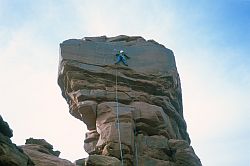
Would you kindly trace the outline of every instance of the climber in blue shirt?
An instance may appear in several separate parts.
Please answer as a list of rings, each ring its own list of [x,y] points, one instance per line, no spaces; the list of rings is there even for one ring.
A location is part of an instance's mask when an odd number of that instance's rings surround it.
[[[115,64],[117,64],[121,61],[122,61],[124,65],[128,66],[127,62],[128,61],[126,60],[131,58],[129,57],[125,54],[123,50],[119,50],[121,51],[117,54],[116,53],[116,58],[117,60]]]

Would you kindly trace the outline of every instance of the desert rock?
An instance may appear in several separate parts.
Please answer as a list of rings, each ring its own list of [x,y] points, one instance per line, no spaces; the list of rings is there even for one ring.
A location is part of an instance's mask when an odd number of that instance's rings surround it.
[[[53,150],[53,146],[45,140],[43,139],[39,139],[29,138],[28,140],[27,138],[25,145],[20,146],[20,147],[31,159],[34,163],[35,165],[40,166],[72,166],[76,165],[74,164],[69,161],[68,160],[59,158],[60,151],[55,151]]]
[[[0,116],[0,165],[3,166],[34,166],[34,164],[30,158],[24,153],[22,149],[17,146],[13,143],[12,143],[11,139],[10,139],[13,135],[12,131],[9,126],[8,123],[3,120],[2,116]]]
[[[126,165],[168,165],[172,166],[183,165],[200,166],[201,162],[190,145],[190,140],[187,130],[187,126],[183,116],[182,95],[179,75],[176,67],[174,55],[172,51],[164,46],[152,40],[147,41],[143,38],[138,36],[128,36],[123,35],[109,38],[105,36],[97,37],[87,37],[83,39],[70,39],[65,41],[60,44],[60,59],[58,77],[58,83],[62,91],[63,96],[69,105],[69,112],[75,117],[85,123],[90,131],[86,134],[86,138],[84,147],[86,151],[97,159],[102,160],[103,156],[110,156],[120,160],[121,164]],[[127,59],[128,67],[122,63],[116,64],[115,57],[122,49],[129,58]]]

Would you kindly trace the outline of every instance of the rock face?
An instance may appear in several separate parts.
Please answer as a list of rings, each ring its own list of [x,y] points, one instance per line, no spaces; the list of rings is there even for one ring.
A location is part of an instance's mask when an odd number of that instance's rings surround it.
[[[60,151],[53,151],[53,146],[43,139],[37,139],[29,138],[28,140],[27,138],[25,145],[19,147],[31,158],[31,160],[36,164],[34,165],[41,166],[73,166],[76,165],[67,160],[59,158]]]
[[[89,131],[84,142],[84,148],[90,155],[89,160],[101,161],[106,159],[107,157],[119,159],[122,165],[163,165],[176,166],[180,165],[187,166],[200,166],[201,162],[190,145],[190,140],[187,131],[186,123],[183,117],[182,98],[180,81],[175,62],[174,56],[172,51],[152,40],[147,41],[141,37],[120,36],[109,38],[105,36],[99,37],[87,37],[83,39],[73,39],[67,40],[60,44],[60,59],[58,83],[62,91],[63,96],[69,105],[69,110],[72,115],[86,124]],[[124,50],[129,57],[127,67],[122,64],[115,64],[115,56],[120,50]]]
[[[10,139],[13,135],[12,131],[9,127],[8,123],[3,120],[1,116],[0,117],[0,165],[3,166],[34,166],[34,164],[28,156],[24,153],[22,149],[18,147],[15,144],[14,145]]]
[[[15,146],[10,139],[13,135],[12,131],[9,127],[8,123],[4,121],[3,120],[1,116],[0,117],[0,166],[32,166],[36,165],[37,166],[72,166],[76,165],[72,163],[71,162],[64,159],[62,159],[58,157],[60,153],[59,151],[53,151],[53,146],[47,142],[43,139],[35,139],[31,138],[26,140],[26,144],[21,146]]]

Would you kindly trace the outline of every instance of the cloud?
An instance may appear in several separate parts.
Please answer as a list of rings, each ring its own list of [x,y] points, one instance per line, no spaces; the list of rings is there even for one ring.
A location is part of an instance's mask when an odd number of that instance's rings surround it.
[[[85,36],[96,36],[101,35],[114,36],[122,34],[133,35],[140,35],[148,39],[153,39],[171,49],[175,52],[176,60],[182,83],[184,107],[184,115],[195,151],[205,165],[230,165],[226,161],[234,163],[240,156],[242,160],[247,160],[247,156],[241,154],[249,154],[245,148],[237,149],[238,157],[231,147],[239,147],[237,140],[241,141],[244,146],[249,135],[245,133],[249,130],[248,120],[250,116],[248,104],[250,84],[249,52],[246,48],[235,42],[230,42],[225,45],[225,40],[222,36],[230,39],[230,30],[224,29],[215,29],[220,22],[212,21],[223,8],[223,3],[217,4],[217,8],[213,8],[215,4],[200,2],[189,2],[181,3],[165,1],[114,1],[108,0],[103,3],[99,1],[65,1],[61,3],[54,2],[45,3],[41,1],[31,2],[28,7],[34,13],[23,18],[17,7],[16,13],[21,15],[4,22],[0,27],[0,70],[1,78],[0,87],[2,94],[0,99],[3,104],[1,113],[14,130],[14,143],[23,144],[25,139],[31,136],[45,138],[57,148],[62,151],[62,157],[73,160],[87,156],[83,151],[84,132],[86,128],[83,124],[68,113],[68,107],[61,95],[56,82],[58,61],[58,51],[59,43],[69,38],[81,38]],[[10,26],[6,22],[21,22],[18,28]],[[215,150],[227,157],[214,158]],[[3,11],[11,13],[7,10],[0,10],[0,17],[3,18]],[[0,9],[2,6],[3,1],[0,1]],[[233,137],[235,141],[229,140]],[[24,18],[24,20],[14,20]]]
[[[56,81],[57,77],[58,57],[58,42],[55,47],[52,47],[40,40],[37,36],[36,29],[31,28],[25,26],[16,31],[12,31],[12,35],[6,42],[6,46],[1,47],[0,66],[0,72],[2,80],[0,83],[1,91],[1,100],[3,104],[1,114],[14,131],[14,137],[11,139],[17,144],[24,144],[25,139],[30,137],[39,138],[43,138],[54,145],[54,147],[62,152],[61,157],[63,157],[74,161],[75,159],[83,157],[87,155],[83,149],[84,132],[86,131],[85,125],[71,116],[68,112],[68,107],[64,99],[62,98],[61,93]]]
[[[238,141],[244,143],[249,138],[249,134],[245,131],[249,131],[249,125],[247,125],[250,114],[250,108],[247,104],[250,97],[249,88],[250,90],[250,80],[248,74],[249,69],[244,64],[238,65],[239,60],[237,55],[234,54],[235,47],[228,48],[218,47],[215,49],[212,47],[203,47],[198,44],[199,48],[190,50],[184,46],[178,46],[177,50],[187,50],[186,52],[179,51],[176,55],[178,62],[178,67],[182,82],[184,109],[184,116],[187,122],[189,132],[194,148],[204,165],[224,165],[236,163],[235,156],[238,154],[246,154],[247,148],[239,149],[236,154],[230,147],[238,147]],[[223,154],[224,158],[216,159],[213,157],[215,152],[219,154]],[[247,155],[243,155],[240,166],[246,164]]]

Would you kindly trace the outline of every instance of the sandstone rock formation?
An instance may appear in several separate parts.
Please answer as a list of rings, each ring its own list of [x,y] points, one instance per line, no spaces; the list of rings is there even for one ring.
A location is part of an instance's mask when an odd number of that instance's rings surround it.
[[[34,166],[34,164],[30,158],[24,153],[22,149],[18,147],[14,144],[12,142],[10,139],[13,135],[12,131],[9,126],[8,123],[3,120],[1,116],[0,117],[0,165],[3,166]]]
[[[201,162],[190,145],[190,140],[187,131],[186,123],[183,117],[182,98],[180,81],[175,62],[174,56],[172,51],[152,40],[147,41],[141,37],[120,36],[109,38],[105,36],[99,37],[87,37],[83,39],[73,39],[67,40],[60,44],[60,58],[58,83],[61,88],[63,96],[69,105],[69,110],[72,115],[86,124],[88,129],[84,143],[84,148],[90,155],[87,163],[105,160],[109,157],[111,162],[114,157],[120,160],[122,165],[143,165],[147,166],[151,165],[188,166],[200,166]],[[115,65],[115,54],[120,50],[124,50],[129,57],[128,66],[124,66],[123,63]]]
[[[47,142],[43,139],[35,139],[31,138],[26,140],[26,144],[21,146],[15,146],[10,139],[13,135],[12,131],[9,127],[8,123],[4,121],[3,120],[1,116],[0,117],[0,166],[35,166],[33,165],[40,166],[75,166],[75,164],[71,163],[71,162],[64,159],[62,159],[58,157],[60,153],[59,151],[53,151],[53,146]]]
[[[120,166],[120,160],[116,159],[118,158],[108,156],[100,155],[91,155],[86,159],[80,159],[75,162],[77,166],[83,166],[87,165],[88,166],[103,166],[101,165],[110,166]]]
[[[27,138],[25,145],[19,147],[23,149],[23,150],[31,159],[35,164],[37,166],[73,166],[76,165],[67,160],[59,158],[60,151],[55,151],[53,150],[53,146],[43,139],[37,139],[29,138],[28,140]]]

